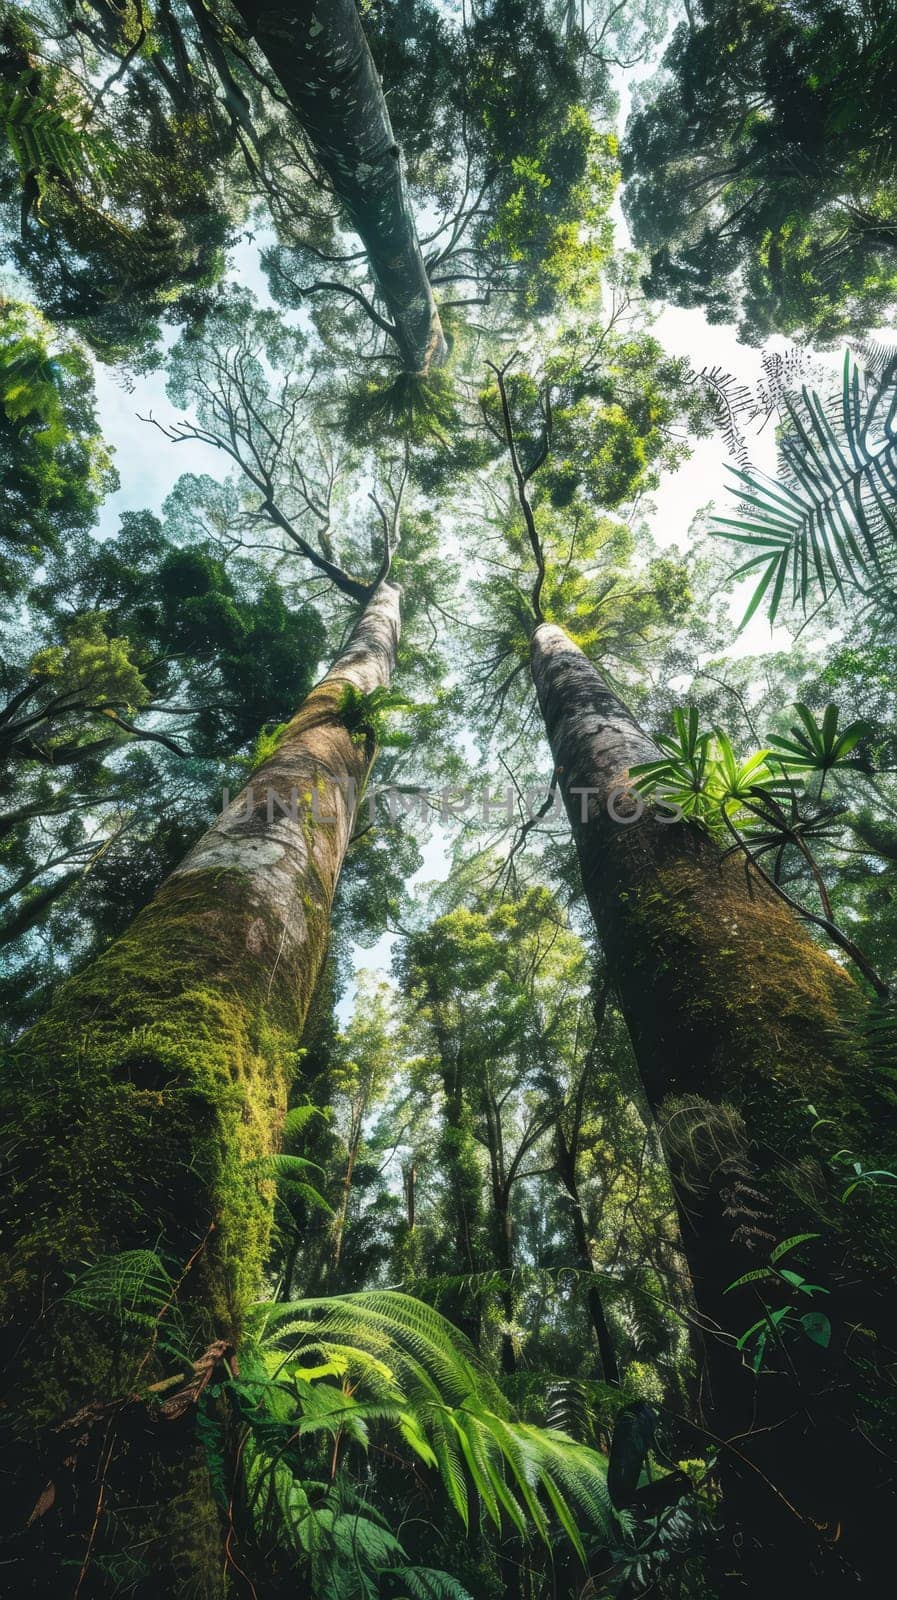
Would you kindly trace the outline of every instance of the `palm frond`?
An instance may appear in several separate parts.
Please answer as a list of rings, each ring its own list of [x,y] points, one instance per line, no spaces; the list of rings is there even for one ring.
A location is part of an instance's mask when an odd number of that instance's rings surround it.
[[[811,597],[845,599],[848,589],[859,590],[894,609],[897,600],[897,354],[880,363],[878,371],[863,368],[849,349],[845,354],[840,391],[827,402],[805,384],[799,398],[785,393],[781,404],[780,475],[776,480],[756,470],[731,467],[732,490],[739,502],[737,515],[714,517],[712,532],[754,551],[734,576],[761,573],[742,626],[766,599],[770,621],[774,621],[786,594],[792,607],[805,609]]]
[[[790,727],[790,737],[771,735],[769,741],[782,765],[792,772],[811,772],[824,774],[836,769],[870,770],[869,762],[861,756],[855,756],[851,753],[872,731],[868,722],[857,718],[845,728],[839,729],[839,707],[830,703],[825,709],[820,726],[807,706],[798,701],[794,705],[800,724]]]

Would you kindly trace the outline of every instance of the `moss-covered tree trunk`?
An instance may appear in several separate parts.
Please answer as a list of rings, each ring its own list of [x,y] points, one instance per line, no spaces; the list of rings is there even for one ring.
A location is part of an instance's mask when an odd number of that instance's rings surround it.
[[[393,321],[396,341],[408,371],[424,374],[444,358],[446,346],[408,200],[400,151],[395,139],[381,83],[353,0],[325,0],[319,5],[288,0],[262,5],[235,0],[236,7],[287,95],[321,165],[365,247],[376,282]]]
[[[332,900],[374,751],[372,737],[348,727],[340,709],[347,684],[365,694],[390,681],[399,630],[399,590],[383,583],[367,604],[346,648],[288,725],[273,752],[117,942],[61,988],[47,1013],[19,1042],[5,1068],[2,1097],[5,1161],[2,1274],[6,1355],[3,1402],[2,1497],[21,1560],[15,1592],[73,1593],[80,1562],[87,1561],[83,1594],[102,1594],[110,1562],[147,1574],[145,1593],[219,1595],[227,1589],[220,1522],[194,1432],[196,1406],[154,1402],[146,1391],[178,1370],[168,1340],[191,1362],[226,1363],[238,1342],[244,1311],[260,1292],[274,1198],[264,1159],[276,1150],[305,1017],[326,951]],[[72,1303],[71,1284],[96,1261],[107,1261],[107,1288],[88,1288],[96,1308]],[[25,1527],[46,1485],[52,1502]]]
[[[836,1292],[823,1303],[834,1330],[828,1351],[792,1327],[770,1345],[769,1369],[755,1376],[734,1341],[761,1313],[762,1293],[725,1294],[740,1273],[767,1265],[772,1247],[796,1232],[827,1233],[824,1190],[810,1137],[811,1103],[840,1127],[844,1143],[863,1137],[866,1086],[843,1024],[858,998],[854,983],[755,874],[685,822],[669,821],[670,808],[648,808],[639,821],[624,791],[628,770],[660,754],[575,643],[556,625],[541,624],[532,637],[532,673],[561,782],[585,890],[634,1045],[648,1099],[659,1120],[679,1200],[682,1233],[705,1337],[705,1426],[720,1439],[731,1516],[744,1542],[722,1556],[758,1594],[812,1573],[814,1594],[842,1595],[852,1564],[869,1574],[883,1507],[881,1461],[860,1435],[858,1393],[844,1362],[854,1316],[864,1305],[858,1262],[844,1261],[835,1247],[820,1249],[816,1268]],[[797,1315],[820,1306],[795,1294]],[[770,1287],[766,1298],[775,1308],[783,1296]]]

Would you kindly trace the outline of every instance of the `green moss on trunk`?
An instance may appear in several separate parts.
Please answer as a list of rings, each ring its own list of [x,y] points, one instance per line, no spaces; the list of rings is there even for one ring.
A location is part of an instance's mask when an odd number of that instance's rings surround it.
[[[562,785],[588,901],[620,998],[649,1102],[657,1115],[678,1197],[683,1241],[702,1325],[707,1330],[703,1420],[721,1445],[730,1516],[739,1533],[743,1585],[797,1587],[812,1571],[816,1594],[841,1597],[854,1562],[861,1572],[876,1569],[869,1553],[887,1522],[881,1495],[880,1455],[865,1429],[877,1427],[894,1389],[883,1356],[895,1333],[890,1282],[895,1210],[889,1190],[867,1211],[846,1209],[810,1125],[825,1117],[838,1142],[864,1157],[892,1153],[867,1164],[886,1167],[893,1158],[893,1116],[880,1077],[857,1049],[851,1026],[864,1003],[857,985],[741,857],[724,854],[695,828],[648,809],[632,823],[617,802],[630,768],[660,753],[579,649],[559,628],[544,624],[533,636],[533,673]],[[774,1245],[797,1234],[812,1236],[795,1259],[806,1276],[830,1290],[831,1342],[825,1348],[804,1334],[796,1317],[817,1301],[797,1302],[787,1344],[777,1339],[759,1381],[735,1341],[761,1313],[764,1292],[774,1308],[785,1297],[764,1279],[735,1295],[726,1291],[741,1274],[767,1265]],[[762,1521],[762,1543],[752,1536]]]
[[[273,1190],[264,1159],[277,1149],[303,1025],[326,952],[333,895],[373,750],[354,739],[337,711],[347,681],[366,691],[390,678],[398,627],[398,592],[385,584],[367,609],[337,665],[309,696],[243,795],[225,811],[122,937],[86,970],[63,985],[45,1016],[18,1043],[5,1067],[0,1098],[6,1165],[0,1272],[6,1362],[0,1471],[12,1475],[3,1505],[23,1559],[19,1592],[61,1592],[63,1564],[91,1558],[89,1593],[116,1592],[104,1579],[131,1552],[157,1593],[223,1594],[226,1588],[221,1522],[196,1447],[193,1405],[174,1416],[157,1386],[181,1369],[186,1379],[211,1346],[216,1370],[239,1339],[242,1315],[260,1291],[272,1220]],[[95,1309],[72,1300],[71,1286],[91,1263],[138,1251],[152,1252],[165,1266],[160,1281]],[[54,1504],[39,1517],[30,1543],[20,1535],[46,1483],[54,1484]],[[269,806],[268,791],[299,798],[295,817]],[[103,1485],[95,1549],[89,1543],[98,1483]],[[309,817],[308,795],[319,785],[330,798]]]

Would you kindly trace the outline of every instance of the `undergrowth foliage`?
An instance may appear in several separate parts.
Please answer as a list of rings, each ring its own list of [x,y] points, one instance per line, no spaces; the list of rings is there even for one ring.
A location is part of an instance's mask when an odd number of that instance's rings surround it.
[[[142,1362],[127,1401],[171,1419],[191,1414],[216,1500],[232,1531],[232,1564],[259,1556],[309,1582],[320,1600],[370,1600],[399,1593],[428,1600],[463,1600],[468,1590],[450,1573],[412,1562],[373,1494],[372,1459],[385,1454],[421,1485],[422,1505],[433,1505],[432,1480],[438,1481],[459,1525],[467,1532],[477,1504],[495,1528],[551,1545],[562,1536],[584,1564],[589,1544],[605,1546],[623,1535],[608,1492],[606,1459],[557,1426],[536,1426],[516,1418],[504,1394],[460,1331],[426,1303],[392,1289],[256,1306],[238,1352],[214,1348],[200,1355],[185,1347],[177,1283],[157,1254],[144,1249],[99,1259],[68,1292],[67,1299],[90,1316],[111,1318],[139,1334],[166,1364],[182,1368],[148,1387],[141,1387]],[[557,1400],[551,1408],[560,1420],[567,1409]]]

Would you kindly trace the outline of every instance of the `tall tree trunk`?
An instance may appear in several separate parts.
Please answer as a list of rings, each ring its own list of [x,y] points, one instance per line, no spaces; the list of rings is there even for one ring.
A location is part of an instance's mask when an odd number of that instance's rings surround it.
[[[479,1236],[483,1222],[481,1183],[464,1092],[464,1064],[449,1028],[441,1017],[438,986],[432,972],[427,981],[427,998],[432,1010],[433,1027],[437,1039],[442,1090],[440,1109],[441,1130],[437,1150],[437,1165],[446,1172],[447,1187],[446,1209],[453,1238],[454,1258],[443,1264],[451,1275],[463,1276],[476,1274],[480,1268]],[[482,1320],[476,1295],[461,1290],[444,1296],[442,1308],[445,1315],[459,1327],[475,1348],[479,1350]]]
[[[516,1319],[516,1297],[513,1290],[512,1277],[514,1266],[514,1243],[513,1224],[510,1207],[510,1193],[504,1185],[493,1190],[493,1233],[496,1265],[505,1276],[505,1284],[501,1298],[505,1321],[511,1327]],[[505,1375],[513,1375],[517,1369],[517,1359],[512,1335],[509,1331],[501,1334],[500,1368]]]
[[[415,1229],[416,1205],[416,1168],[413,1161],[402,1165],[403,1192],[406,1210],[406,1224],[410,1235]]]
[[[501,1113],[491,1088],[488,1084],[482,1090],[483,1112],[486,1126],[492,1208],[492,1228],[494,1259],[499,1271],[503,1273],[505,1286],[501,1298],[505,1321],[509,1328],[514,1325],[516,1309],[512,1280],[514,1261],[514,1244],[510,1186],[506,1179]],[[501,1371],[507,1375],[512,1375],[518,1370],[512,1335],[508,1331],[501,1335]]]
[[[660,820],[652,807],[634,825],[612,819],[608,804],[624,817],[627,803],[614,795],[633,765],[657,758],[658,751],[574,642],[557,625],[541,624],[532,637],[532,673],[563,790],[588,900],[620,998],[649,1100],[658,1116],[680,1204],[682,1232],[699,1311],[712,1332],[706,1341],[707,1425],[721,1440],[730,1514],[741,1526],[744,1571],[755,1592],[778,1592],[778,1583],[814,1573],[814,1594],[843,1595],[842,1558],[871,1574],[884,1517],[881,1464],[855,1424],[858,1392],[845,1382],[845,1345],[853,1338],[851,1310],[870,1306],[853,1284],[863,1277],[833,1248],[817,1257],[817,1270],[830,1276],[833,1337],[828,1352],[801,1334],[773,1347],[778,1370],[755,1376],[733,1342],[760,1313],[758,1305],[724,1292],[743,1271],[767,1264],[771,1247],[793,1233],[824,1231],[825,1224],[804,1197],[820,1176],[809,1137],[810,1101],[862,1147],[876,1103],[871,1085],[862,1079],[843,1024],[858,998],[854,983],[760,879],[688,824]]]
[[[612,1339],[605,1315],[595,1275],[595,1268],[578,1186],[575,1157],[568,1145],[563,1129],[558,1122],[556,1133],[556,1160],[557,1172],[568,1198],[568,1207],[577,1263],[580,1270],[595,1280],[587,1286],[586,1303],[598,1347],[602,1378],[607,1384],[619,1385],[620,1376]]]
[[[340,1198],[329,1236],[329,1257],[326,1280],[328,1292],[334,1292],[339,1272],[351,1196],[352,1182],[361,1141],[364,1111],[363,1106],[357,1115],[353,1112],[350,1127],[345,1166],[340,1188]]]
[[[2,1106],[7,1176],[3,1206],[6,1370],[0,1471],[10,1475],[1,1495],[24,1562],[17,1592],[60,1592],[81,1561],[134,1548],[160,1592],[216,1596],[225,1589],[219,1521],[193,1426],[193,1405],[171,1420],[147,1391],[172,1369],[158,1351],[165,1334],[194,1357],[226,1358],[239,1339],[243,1313],[258,1294],[271,1225],[272,1188],[263,1159],[276,1149],[305,1016],[327,947],[332,900],[375,747],[345,726],[339,707],[347,683],[365,694],[390,681],[399,630],[399,590],[385,583],[371,597],[343,653],[298,710],[275,750],[120,938],[85,971],[63,984],[46,1015],[18,1042],[4,1073]],[[123,1279],[89,1307],[66,1294],[87,1263],[115,1256]],[[163,1260],[172,1289],[140,1277],[148,1258],[123,1252],[153,1252]],[[35,1522],[33,1548],[21,1531],[48,1482],[54,1501]]]
[[[406,368],[423,375],[443,360],[446,346],[408,200],[402,166],[380,80],[353,0],[322,0],[321,5],[284,0],[277,4],[254,5],[247,0],[235,0],[236,7],[285,91],[321,165],[365,247],[376,282],[393,320],[395,337]]]
[[[438,1147],[438,1159],[446,1172],[449,1195],[447,1207],[454,1237],[454,1261],[449,1264],[449,1271],[459,1276],[476,1275],[481,1266],[478,1236],[483,1221],[479,1173],[477,1169],[468,1114],[460,1087],[448,1083],[449,1069],[444,1068],[445,1089],[442,1110],[442,1129]],[[460,1290],[445,1297],[444,1314],[458,1326],[475,1348],[479,1350],[482,1322],[476,1291]]]

